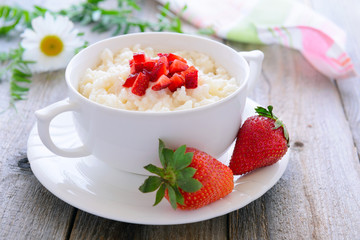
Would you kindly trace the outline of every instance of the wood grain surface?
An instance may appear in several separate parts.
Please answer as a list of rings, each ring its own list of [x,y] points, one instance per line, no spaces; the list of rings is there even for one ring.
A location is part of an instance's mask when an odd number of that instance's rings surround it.
[[[109,220],[78,210],[57,198],[41,185],[32,173],[26,158],[26,147],[29,133],[35,122],[34,111],[66,97],[66,88],[64,80],[64,70],[34,75],[27,101],[17,102],[17,110],[8,110],[0,115],[0,239],[172,239],[341,239],[360,239],[360,166],[359,162],[360,140],[360,77],[344,80],[328,79],[311,66],[298,51],[274,45],[265,46],[227,42],[223,42],[237,50],[248,50],[259,49],[264,52],[265,58],[259,84],[249,96],[262,105],[273,104],[278,116],[286,123],[290,133],[291,145],[290,162],[283,176],[276,185],[260,198],[244,207],[226,215],[205,221],[189,224],[164,226],[140,225]],[[360,0],[304,0],[303,2],[335,22],[348,33],[347,49],[354,62],[356,69],[360,73],[360,16],[358,12],[360,8]],[[38,1],[15,0],[11,3],[28,7],[35,3],[50,7],[63,7],[74,1]],[[142,0],[143,15],[150,18],[156,13],[157,2]],[[0,109],[6,109],[8,102],[8,83],[3,81],[0,85]],[[91,34],[88,29],[84,29],[91,43],[111,35],[107,34],[98,35]],[[0,40],[0,52],[16,45],[16,41]],[[6,0],[0,0],[0,4],[11,4]]]

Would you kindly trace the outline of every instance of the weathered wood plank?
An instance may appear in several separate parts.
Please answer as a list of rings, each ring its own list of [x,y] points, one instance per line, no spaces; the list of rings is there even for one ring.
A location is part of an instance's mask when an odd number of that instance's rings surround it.
[[[227,239],[227,217],[225,216],[220,217],[210,220],[196,223],[179,225],[160,226],[132,224],[114,221],[95,216],[81,211],[78,211],[77,217],[75,221],[74,227],[71,233],[70,239],[139,239],[162,239],[166,240],[189,239],[211,239],[216,240]]]
[[[235,239],[258,237],[266,238],[266,231],[270,238],[285,239],[353,239],[360,236],[359,228],[360,220],[358,213],[360,209],[360,201],[358,197],[360,193],[360,169],[357,155],[349,125],[343,110],[340,96],[334,83],[316,71],[299,53],[279,46],[267,46],[260,48],[265,52],[265,57],[261,83],[252,94],[253,98],[263,104],[272,104],[278,115],[286,123],[290,133],[292,150],[289,165],[282,179],[265,195],[259,201],[264,201],[264,207],[256,201],[238,212],[246,211],[245,215],[254,208],[252,215],[246,216],[257,221],[256,225],[240,218],[237,213],[230,214],[230,235]],[[253,228],[249,234],[234,230],[243,227],[244,221],[247,225],[246,229]],[[259,226],[263,226],[262,232],[258,230]],[[244,47],[233,43],[234,47]],[[344,217],[344,212],[350,213]]]
[[[58,71],[51,74],[47,73],[34,75],[27,101],[18,102],[16,105],[17,110],[11,109],[0,115],[0,207],[0,239],[66,239],[69,233],[69,226],[72,221],[74,208],[65,203],[54,196],[41,185],[32,173],[29,165],[26,159],[26,146],[29,133],[35,122],[34,111],[51,103],[66,97],[66,89],[64,79],[64,71]],[[5,82],[0,84],[0,109],[3,110],[8,106],[9,100],[8,94],[9,84]],[[0,51],[6,51],[8,48],[17,47],[17,39],[7,41],[1,38]],[[28,2],[20,2],[26,7],[30,6]],[[0,4],[5,4],[2,0]],[[41,3],[40,0],[35,3]]]
[[[63,76],[63,71],[48,75],[45,74],[37,76],[32,85],[29,95],[29,100],[17,104],[17,112],[14,110],[9,110],[0,116],[0,140],[1,144],[0,153],[0,204],[1,208],[0,215],[0,239],[65,239],[68,232],[68,227],[72,217],[73,208],[56,198],[41,185],[32,173],[26,161],[26,148],[28,135],[35,121],[33,114],[35,110],[61,98],[63,98],[65,93],[65,88]],[[7,107],[8,99],[7,95],[8,91],[6,84],[0,84],[0,102]]]

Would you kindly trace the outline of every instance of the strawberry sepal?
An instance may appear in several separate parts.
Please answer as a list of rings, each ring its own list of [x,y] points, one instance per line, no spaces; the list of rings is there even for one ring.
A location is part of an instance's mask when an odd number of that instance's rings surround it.
[[[185,192],[195,192],[202,188],[203,186],[201,182],[193,177],[197,170],[191,167],[188,167],[191,163],[193,156],[193,152],[186,152],[186,144],[180,147],[174,151],[165,147],[163,141],[159,139],[159,149],[160,161],[163,167],[162,169],[151,164],[144,167],[146,170],[158,176],[149,176],[139,188],[140,191],[144,193],[156,191],[157,189],[156,197],[154,205],[157,205],[163,198],[166,194],[168,195],[170,204],[175,209],[177,208],[177,204],[184,205],[184,198],[181,193],[180,189]]]

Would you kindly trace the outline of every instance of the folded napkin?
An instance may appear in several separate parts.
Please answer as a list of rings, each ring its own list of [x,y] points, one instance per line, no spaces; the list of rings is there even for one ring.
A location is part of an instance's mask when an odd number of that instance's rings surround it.
[[[345,44],[346,36],[345,32],[329,20],[314,11],[308,7],[296,1],[290,0],[176,0],[170,0],[170,8],[175,12],[179,12],[186,4],[187,8],[183,15],[185,19],[198,28],[212,27],[218,37],[235,41],[266,44],[278,44],[299,50],[310,63],[323,74],[331,78],[342,79],[354,76],[356,75],[351,60],[345,50]],[[160,3],[165,4],[169,0],[158,0]]]

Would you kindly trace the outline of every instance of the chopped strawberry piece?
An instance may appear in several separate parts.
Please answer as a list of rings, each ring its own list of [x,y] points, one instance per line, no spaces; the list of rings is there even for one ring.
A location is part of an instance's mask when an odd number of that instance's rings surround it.
[[[157,91],[161,90],[162,89],[166,88],[172,83],[170,79],[167,76],[163,75],[158,79],[158,81],[152,86],[152,90]]]
[[[175,59],[171,64],[169,68],[169,72],[171,73],[184,71],[188,69],[190,67],[187,64],[177,59]]]
[[[159,63],[164,63],[167,69],[169,67],[169,63],[167,57],[165,56],[161,56],[158,60]]]
[[[151,72],[155,65],[157,61],[154,59],[149,59],[145,61],[144,64],[144,69],[145,69],[150,72]]]
[[[129,65],[132,66],[134,63],[134,59],[130,59],[129,61]]]
[[[127,87],[132,87],[134,83],[134,82],[139,74],[140,73],[136,73],[134,74],[130,74],[123,85],[121,86],[125,87],[129,88]]]
[[[169,79],[171,80],[171,84],[168,86],[169,90],[173,92],[176,91],[177,88],[179,88],[185,84],[185,81],[182,75],[176,73]]]
[[[144,68],[144,63],[136,63],[136,61],[134,65],[135,71],[136,72],[141,72]]]
[[[133,56],[134,62],[137,63],[144,63],[145,61],[145,53],[134,53]]]
[[[139,96],[143,96],[146,92],[147,87],[148,89],[149,81],[149,77],[141,72],[140,72],[135,80],[131,90],[132,93]]]
[[[181,73],[184,77],[186,77],[184,76],[188,73],[197,72],[199,71],[193,66],[190,66],[190,67]]]
[[[178,60],[182,62],[187,63],[187,61],[183,58],[179,56],[172,53],[168,53],[170,54],[167,54],[167,58],[169,62],[174,62],[172,61]]]
[[[188,89],[193,89],[197,87],[198,85],[198,70],[193,66],[192,66],[187,69],[187,70],[183,72],[185,79],[185,87]]]
[[[150,81],[156,82],[162,75],[166,75],[170,72],[169,71],[166,66],[164,62],[160,62],[158,61],[155,65],[152,71],[151,72],[151,76]]]
[[[188,89],[192,89],[197,88],[198,84],[198,78],[197,73],[188,73],[187,75],[186,73],[185,80],[185,87]]]
[[[135,64],[133,63],[131,64],[130,65],[130,74],[135,74],[136,73]]]

